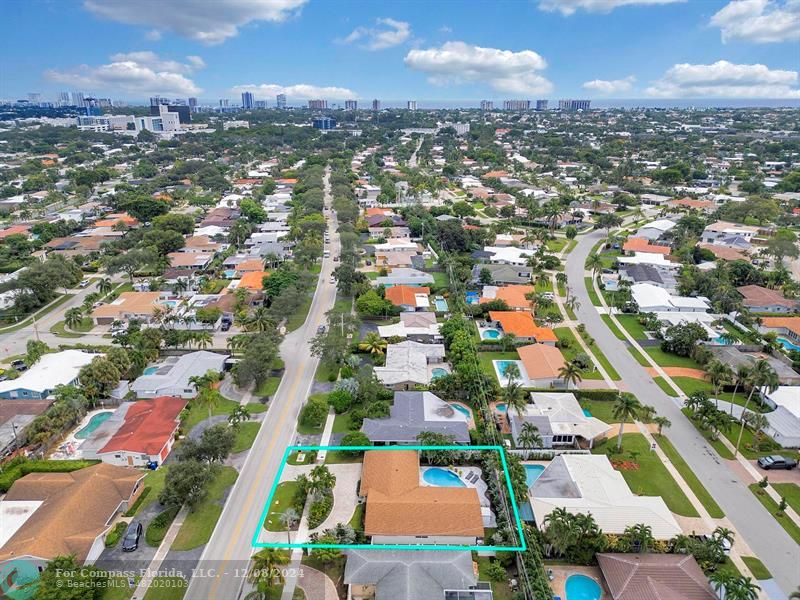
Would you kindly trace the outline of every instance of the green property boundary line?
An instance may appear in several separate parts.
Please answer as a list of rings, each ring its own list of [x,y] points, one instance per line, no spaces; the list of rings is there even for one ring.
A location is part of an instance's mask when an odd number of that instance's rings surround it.
[[[522,523],[511,483],[506,457],[505,450],[502,446],[483,445],[473,446],[450,445],[444,446],[416,445],[394,445],[392,446],[289,446],[284,453],[281,466],[276,476],[252,539],[252,547],[257,548],[276,548],[287,549],[291,548],[314,549],[330,548],[339,549],[404,550],[448,550],[479,551],[503,551],[524,552],[527,548],[522,528]],[[508,488],[517,531],[521,545],[517,546],[461,545],[403,544],[331,544],[297,543],[271,543],[258,541],[262,531],[274,496],[290,454],[296,451],[315,452],[326,451],[344,451],[433,450],[480,451],[491,450],[499,453],[506,484]]]

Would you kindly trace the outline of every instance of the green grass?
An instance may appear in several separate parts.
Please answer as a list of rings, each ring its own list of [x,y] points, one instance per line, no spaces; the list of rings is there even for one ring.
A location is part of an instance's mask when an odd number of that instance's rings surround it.
[[[161,527],[155,523],[155,519],[148,524],[145,531],[145,540],[148,545],[154,547],[159,547],[159,546],[164,538],[180,508],[178,507],[172,507],[163,511],[159,514],[165,515],[166,519]]]
[[[184,432],[187,433],[194,427],[201,422],[209,418],[208,407],[198,405],[194,402],[190,400],[187,410],[187,415],[183,423]],[[217,415],[228,415],[240,403],[235,401],[223,398],[211,410],[212,416]]]
[[[332,431],[334,433],[346,433],[353,430],[353,427],[350,418],[349,412],[344,413],[335,415]]]
[[[636,361],[642,366],[647,367],[651,367],[650,363],[644,355],[637,349],[631,345],[627,345],[626,347]]]
[[[739,447],[739,451],[741,455],[750,460],[754,460],[767,455],[775,454],[777,450],[765,451],[761,451],[750,449],[755,442],[755,435],[753,431],[745,427],[742,434],[741,443]],[[733,426],[730,431],[725,431],[721,434],[735,447],[740,432],[741,426],[738,421]],[[763,439],[767,441],[773,439],[764,434]],[[776,443],[775,447],[778,447]]]
[[[313,293],[309,292],[308,296],[298,308],[288,317],[285,326],[288,333],[295,330],[302,326],[306,319],[313,300]]]
[[[232,453],[242,452],[249,449],[252,445],[260,429],[260,423],[258,422],[248,421],[239,424],[235,442],[232,451]]]
[[[280,520],[280,516],[286,509],[291,507],[293,498],[298,488],[298,484],[293,481],[286,481],[279,484],[275,491],[264,526],[268,531],[277,532],[287,531],[284,525]]]
[[[325,464],[350,464],[360,462],[363,460],[363,456],[359,455],[353,455],[348,452],[342,451],[331,451],[326,453]]]
[[[35,312],[25,317],[19,322],[6,327],[0,328],[0,334],[13,332],[23,328],[32,323],[32,318],[34,315],[39,319],[53,310],[66,302],[73,297],[73,294],[64,294]]]
[[[643,340],[647,339],[644,328],[638,321],[638,316],[634,315],[624,314],[616,316],[617,320],[635,340]]]
[[[99,600],[129,600],[133,595],[135,588],[128,587],[128,577],[109,575],[109,585],[100,592]],[[140,578],[138,575],[133,578],[138,585]]]
[[[601,318],[608,328],[616,338],[623,341],[627,341],[627,339],[614,322],[609,315],[605,314],[600,316]]]
[[[658,376],[653,378],[654,382],[661,388],[663,392],[672,397],[678,397],[679,395],[667,382],[664,378]]]
[[[790,507],[792,507],[796,512],[800,513],[800,486],[794,483],[775,483],[771,485],[778,493],[781,497],[785,498]]]
[[[580,345],[572,331],[568,327],[554,328],[554,332],[560,341],[569,340],[569,348],[561,348],[560,350],[566,361],[570,362],[579,354],[584,353],[583,349]],[[600,372],[593,367],[592,368],[582,371],[581,375],[584,380],[600,380],[603,378]]]
[[[207,494],[204,500],[196,506],[192,510],[187,516],[176,537],[171,547],[172,550],[190,550],[201,546],[209,541],[223,508],[220,502],[226,490],[234,484],[238,475],[237,471],[232,467],[221,467],[215,478],[208,485]]]
[[[50,328],[50,332],[60,337],[71,338],[78,338],[82,337],[81,333],[75,333],[78,332],[89,332],[93,327],[93,323],[90,317],[83,317],[81,324],[74,328],[67,328],[65,321],[60,321]]]
[[[562,297],[566,297],[567,293],[567,287],[565,284],[558,282],[557,285],[557,291],[559,296]]]
[[[358,531],[362,531],[363,529],[364,513],[365,505],[362,503],[356,505],[354,512],[349,522],[349,524],[354,530]]]
[[[698,431],[715,450],[721,458],[728,460],[732,460],[734,457],[732,452],[725,446],[721,440],[712,440],[710,431],[701,429],[698,423],[691,417],[691,411],[687,408],[682,408],[681,411],[687,416]]]
[[[657,455],[651,451],[647,439],[639,433],[628,433],[623,435],[623,451],[620,455],[612,454],[608,455],[610,459],[633,460],[631,452],[637,453],[635,460],[639,465],[639,470],[624,470],[620,471],[633,493],[648,496],[661,496],[671,511],[679,515],[690,517],[699,517],[697,511],[669,473]],[[592,452],[596,454],[605,454],[608,448],[615,449],[615,439],[605,441],[594,448]]]
[[[434,280],[434,286],[438,288],[449,288],[450,282],[448,275],[444,272],[437,271],[429,273],[431,274]]]
[[[605,370],[608,375],[612,380],[617,381],[621,379],[621,377],[611,363],[603,353],[599,346],[595,343],[591,343],[591,336],[589,336],[588,332],[584,331],[583,335],[579,333],[584,341],[591,351],[595,358]]]
[[[605,400],[596,400],[585,398],[580,398],[579,401],[580,406],[590,412],[592,416],[606,423],[618,423],[619,419],[613,416],[613,410],[614,402]]]
[[[561,251],[564,247],[568,245],[568,240],[565,238],[556,237],[558,238],[548,240],[546,243],[547,250],[553,253],[557,253]]]
[[[148,471],[142,483],[143,488],[149,487],[150,490],[145,500],[137,507],[134,513],[126,516],[135,516],[144,506],[148,506],[157,500],[158,496],[164,488],[165,480],[169,467],[167,466],[160,466],[154,471]]]
[[[246,409],[251,413],[259,413],[264,412],[268,410],[268,406],[259,402],[250,402],[245,405]]]
[[[571,252],[577,246],[578,240],[574,239],[570,241],[569,242],[564,252],[565,255]]]
[[[648,347],[643,349],[653,360],[657,364],[662,367],[681,367],[697,369],[702,369],[701,365],[691,357],[684,357],[665,352],[659,347]]]
[[[593,286],[593,281],[592,277],[585,277],[584,280],[588,295],[591,302],[593,306],[602,306],[599,298]]]
[[[480,365],[483,371],[491,377],[496,378],[496,374],[492,360],[519,360],[519,355],[514,351],[511,352],[479,352],[478,357]]]
[[[797,544],[800,544],[800,527],[786,515],[779,515],[779,508],[777,503],[763,490],[756,484],[750,484],[749,488],[755,495],[756,497],[768,511],[778,522]]]
[[[552,292],[553,290],[552,280],[549,278],[543,281],[537,281],[535,284],[536,292]]]
[[[181,577],[176,577],[157,576],[153,580],[144,597],[144,600],[182,600],[188,588],[188,582]]]
[[[687,483],[711,517],[716,519],[723,518],[725,514],[682,457],[674,447],[668,438],[663,435],[654,435],[656,441],[684,480]]]
[[[714,398],[714,387],[710,382],[689,377],[677,376],[671,378],[675,383],[685,394],[690,395],[699,392],[704,392],[710,397]],[[731,393],[722,391],[719,394],[719,399],[736,404],[743,406],[747,399],[747,395],[738,391],[732,399]],[[759,407],[756,402],[751,402],[747,410],[759,411]]]
[[[756,580],[765,580],[773,578],[770,572],[758,558],[751,556],[742,556],[741,558]]]
[[[338,373],[338,367],[329,367],[323,363],[320,362],[315,375],[315,381],[320,382],[327,382],[331,381],[330,377],[333,376],[335,381],[336,376]]]
[[[115,547],[119,542],[124,534],[128,526],[128,522],[120,521],[106,534],[105,543],[105,547],[110,548]]]
[[[506,578],[502,581],[498,582],[490,582],[492,588],[494,600],[512,600],[514,595],[509,586]],[[484,557],[478,556],[476,560],[478,564],[478,580],[488,582],[490,581],[485,571],[492,561],[489,557]]]
[[[281,381],[281,377],[269,377],[264,383],[255,390],[255,395],[261,397],[269,397],[273,396],[276,392]]]
[[[303,423],[298,420],[297,427],[297,431],[304,435],[313,435],[322,433],[326,419],[322,419],[321,423],[317,426],[310,424]],[[312,394],[309,398],[309,400],[321,398],[326,399],[328,394],[322,393],[320,394]]]

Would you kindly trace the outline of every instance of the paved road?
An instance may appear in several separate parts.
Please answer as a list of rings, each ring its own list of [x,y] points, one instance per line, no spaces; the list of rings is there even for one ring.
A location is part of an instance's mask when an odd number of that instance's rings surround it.
[[[185,597],[188,600],[207,600],[211,598],[233,600],[239,597],[253,548],[251,542],[286,447],[293,441],[299,411],[310,390],[319,360],[310,355],[308,343],[315,334],[317,327],[325,322],[325,313],[332,308],[335,301],[336,287],[329,280],[336,264],[329,258],[323,261],[319,281],[308,317],[304,325],[286,336],[281,346],[281,354],[285,361],[286,369],[279,387],[271,403],[257,437],[198,565],[205,573],[195,573]],[[339,239],[336,220],[331,218],[331,256],[339,255]],[[331,204],[327,174],[325,205]],[[216,570],[213,577],[209,573],[210,568]]]
[[[800,583],[800,550],[787,533],[763,507],[737,476],[707,443],[681,411],[678,402],[664,393],[625,347],[624,343],[616,338],[605,325],[589,299],[584,280],[584,263],[592,248],[605,235],[600,230],[581,237],[578,245],[568,256],[566,268],[570,286],[580,302],[580,307],[575,313],[620,374],[625,389],[633,393],[644,403],[655,406],[659,414],[667,417],[673,423],[666,434],[679,452],[716,500],[758,558],[763,561],[783,591],[787,594],[795,590]]]

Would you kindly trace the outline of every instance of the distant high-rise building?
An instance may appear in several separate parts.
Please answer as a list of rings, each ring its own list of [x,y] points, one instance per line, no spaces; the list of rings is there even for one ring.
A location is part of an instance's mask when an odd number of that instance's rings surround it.
[[[414,100],[410,100],[408,101],[407,102],[407,109],[413,111],[417,110],[417,102]]]
[[[85,104],[84,94],[81,92],[72,92],[72,105],[79,107],[83,107]]]
[[[242,102],[242,109],[252,109],[254,106],[254,95],[250,92],[244,92],[241,94]]]
[[[315,129],[326,130],[330,130],[335,128],[337,123],[335,119],[328,117],[318,117],[313,119],[312,125]]]
[[[254,104],[254,108],[259,109],[266,109],[267,107],[267,101],[265,100],[256,100]]]
[[[380,102],[378,99],[374,99],[372,102],[372,110],[375,111],[379,111],[380,109]]]
[[[229,100],[227,99],[221,99],[220,98],[219,103],[220,108],[225,108],[229,107]]]
[[[327,101],[322,99],[316,99],[314,100],[308,100],[308,108],[311,110],[327,110]]]
[[[286,107],[286,95],[284,94],[277,94],[276,97],[276,108],[281,109],[285,109]]]
[[[58,100],[60,106],[68,106],[72,105],[71,97],[69,92],[60,92]]]
[[[482,100],[480,103],[480,109],[482,110],[486,110],[490,111],[494,110],[494,105],[493,101],[489,100]]]
[[[191,123],[191,107],[184,105],[161,104],[150,107],[150,116],[155,117],[159,117],[163,112],[178,113],[179,123],[183,124],[187,124]]]
[[[548,100],[544,99],[541,99],[536,101],[536,110],[539,111],[544,111],[548,109]]]
[[[357,110],[358,106],[358,104],[357,100],[345,100],[345,110]]]
[[[41,101],[41,93],[27,93],[28,101],[32,104],[39,104]]]
[[[564,99],[559,101],[559,110],[571,111],[584,110],[589,110],[590,106],[590,100],[582,100]]]
[[[522,111],[529,110],[531,104],[530,100],[505,100],[503,103],[503,110]]]
[[[196,109],[198,105],[198,99],[195,97],[192,97],[188,98],[188,106],[192,109]]]
[[[168,104],[168,100],[159,96],[153,96],[155,97],[150,97],[149,102],[150,100],[150,106],[153,107],[153,106],[157,107],[162,104]]]

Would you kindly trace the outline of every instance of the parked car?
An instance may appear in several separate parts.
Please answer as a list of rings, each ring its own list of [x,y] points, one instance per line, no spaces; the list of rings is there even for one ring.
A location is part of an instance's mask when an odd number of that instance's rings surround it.
[[[325,333],[326,329],[324,325],[320,325],[317,329],[317,334],[321,334]]]
[[[336,284],[336,280],[335,276],[331,275],[330,280],[330,284]]]
[[[79,287],[81,288],[85,288],[90,284],[90,280],[84,280],[80,282]]]
[[[27,364],[22,360],[15,360],[11,362],[11,367],[20,372],[27,370],[28,368]]]
[[[123,538],[122,547],[123,552],[134,552],[138,547],[139,541],[143,531],[142,524],[138,521],[132,521],[129,525]]]
[[[224,332],[229,331],[231,327],[231,322],[229,321],[222,321],[220,326],[220,330]]]
[[[778,455],[772,455],[759,458],[757,462],[758,466],[765,470],[771,470],[780,469],[789,470],[795,468],[798,464],[796,460]]]

